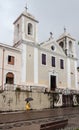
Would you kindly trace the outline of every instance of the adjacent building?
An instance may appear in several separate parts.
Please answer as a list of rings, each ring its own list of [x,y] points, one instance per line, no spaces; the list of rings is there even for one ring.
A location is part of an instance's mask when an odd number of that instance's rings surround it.
[[[0,60],[1,58],[0,67],[0,89],[6,90],[8,89],[12,90],[15,85],[17,85],[21,83],[20,80],[21,82],[21,51],[17,48],[15,48],[11,46],[1,43],[0,44]]]

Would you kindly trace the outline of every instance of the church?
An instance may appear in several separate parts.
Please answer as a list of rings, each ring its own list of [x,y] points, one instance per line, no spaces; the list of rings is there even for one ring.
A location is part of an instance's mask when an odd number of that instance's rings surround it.
[[[0,60],[1,58],[0,67],[0,74],[1,72],[0,81],[0,89],[3,90],[14,90],[18,87],[23,90],[33,91],[34,90],[38,91],[38,90],[49,93],[55,92],[62,93],[63,97],[63,104],[65,101],[65,106],[66,104],[66,97],[71,107],[72,105],[72,101],[70,100],[74,97],[71,95],[79,92],[78,76],[77,67],[76,45],[76,40],[68,33],[64,27],[64,33],[60,35],[58,39],[54,40],[52,32],[50,32],[50,37],[45,41],[41,43],[39,43],[37,35],[38,33],[38,20],[31,14],[27,12],[26,8],[14,22],[14,37],[13,46],[5,45],[7,44],[0,43]]]

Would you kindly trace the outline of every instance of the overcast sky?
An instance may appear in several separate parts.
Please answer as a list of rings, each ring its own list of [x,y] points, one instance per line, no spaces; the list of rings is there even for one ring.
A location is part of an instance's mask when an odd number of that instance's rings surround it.
[[[48,39],[49,37],[49,33],[52,32],[53,32],[53,37],[56,38],[57,38],[63,33],[64,29],[64,25],[67,29],[67,33],[68,31],[78,42],[79,38],[79,0],[0,0],[0,42],[6,43],[12,45],[13,43],[13,23],[18,16],[19,16],[22,11],[24,11],[24,8],[27,2],[28,6],[28,12],[29,12],[34,15],[39,22],[38,27],[38,38],[40,42],[41,42]]]

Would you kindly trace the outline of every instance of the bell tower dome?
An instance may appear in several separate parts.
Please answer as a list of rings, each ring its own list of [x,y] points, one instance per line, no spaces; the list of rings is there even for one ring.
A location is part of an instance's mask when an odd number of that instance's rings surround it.
[[[38,21],[36,20],[34,16],[27,12],[27,7],[25,7],[25,9],[21,14],[14,22],[14,46],[16,44],[21,40],[23,40],[36,43],[37,41],[37,25]]]

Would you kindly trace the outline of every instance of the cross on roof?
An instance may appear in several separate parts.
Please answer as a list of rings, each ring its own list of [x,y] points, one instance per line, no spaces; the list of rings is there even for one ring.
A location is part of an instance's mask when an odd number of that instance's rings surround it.
[[[25,8],[27,12],[28,7],[27,6],[27,2]]]
[[[64,27],[64,32],[66,32],[66,27]]]

